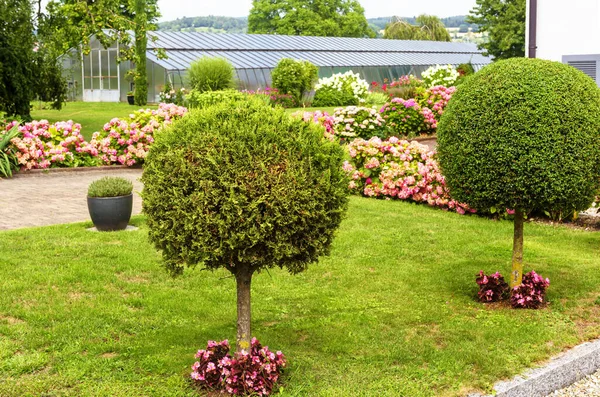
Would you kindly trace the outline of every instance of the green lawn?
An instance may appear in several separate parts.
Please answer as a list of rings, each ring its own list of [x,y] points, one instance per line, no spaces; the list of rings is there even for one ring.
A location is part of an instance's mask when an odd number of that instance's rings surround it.
[[[134,111],[141,107],[128,105],[127,103],[117,103],[79,102],[66,102],[60,111],[50,109],[46,110],[40,110],[38,103],[33,103],[33,108],[31,113],[33,120],[40,120],[45,119],[51,122],[64,121],[71,120],[82,125],[82,133],[86,140],[91,139],[93,132],[101,130],[106,123],[115,117],[126,117]],[[292,113],[305,109],[299,108],[288,109],[288,112]],[[334,108],[323,108],[323,110],[333,115]],[[158,105],[149,105],[144,108],[149,108],[156,109]],[[306,111],[314,111],[319,109],[313,108],[305,108]]]
[[[282,350],[291,362],[284,378],[283,396],[460,396],[473,389],[489,390],[495,381],[512,375],[580,341],[600,335],[600,309],[593,303],[600,292],[600,233],[529,223],[525,225],[525,266],[551,278],[548,307],[541,310],[518,310],[475,302],[475,274],[481,269],[509,273],[512,242],[512,223],[456,214],[403,202],[352,197],[349,212],[334,243],[331,255],[296,277],[278,269],[256,275],[253,284],[253,334],[274,350]],[[141,229],[133,232],[97,233],[87,232],[88,223],[0,232],[0,396],[193,396],[187,380],[194,353],[210,339],[235,339],[235,281],[224,271],[188,270],[181,278],[171,279],[161,267],[160,256],[149,244],[143,216],[132,221]]]
[[[116,117],[126,117],[134,111],[141,107],[136,106],[132,106],[126,103],[88,102],[66,102],[61,110],[40,110],[35,102],[30,116],[35,120],[40,120],[45,119],[51,122],[64,121],[71,120],[82,125],[82,133],[86,140],[90,139],[93,133],[102,129],[105,123]],[[149,108],[156,109],[157,105],[149,105],[143,108]]]

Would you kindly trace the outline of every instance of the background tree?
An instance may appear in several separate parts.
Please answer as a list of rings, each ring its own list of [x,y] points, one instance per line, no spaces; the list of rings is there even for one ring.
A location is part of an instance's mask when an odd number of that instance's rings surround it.
[[[415,21],[417,25],[413,25],[404,20],[397,17],[385,27],[384,38],[390,39],[409,40],[451,41],[451,38],[446,28],[442,22],[438,17],[423,14],[417,17]]]
[[[311,90],[318,79],[318,67],[307,61],[298,61],[288,58],[283,58],[278,63],[272,72],[272,81],[273,87],[277,88],[282,94],[292,94],[297,103],[301,103],[302,99],[304,93]]]
[[[525,54],[525,40],[526,0],[476,0],[477,6],[472,10],[467,18],[467,23],[478,24],[480,32],[489,32],[489,41],[479,45],[479,48],[485,50],[485,55],[490,55],[495,59],[505,59],[515,57],[523,57]]]
[[[520,284],[523,271],[523,220],[525,215],[534,211],[570,214],[589,207],[598,191],[600,178],[600,145],[598,133],[600,129],[600,90],[592,79],[569,65],[539,59],[514,58],[491,64],[465,80],[448,104],[437,130],[439,163],[452,197],[477,209],[514,210],[513,266],[510,283],[512,287]]]
[[[376,37],[375,33],[369,26],[364,14],[364,10],[357,0],[253,0],[253,5],[248,18],[248,33],[271,34],[310,36],[350,37]]]
[[[294,274],[303,271],[320,256],[327,253],[347,206],[347,180],[342,169],[344,151],[338,144],[324,139],[322,127],[291,117],[281,108],[273,108],[258,98],[235,102],[223,102],[215,106],[193,112],[158,135],[146,159],[142,179],[144,183],[144,213],[148,216],[149,238],[162,253],[166,267],[173,274],[181,273],[184,266],[201,265],[210,270],[224,268],[234,275],[237,287],[237,350],[248,350],[251,338],[251,320],[250,291],[252,274],[277,266]]]
[[[29,0],[0,0],[0,111],[6,113],[7,116],[19,116],[25,119],[30,119],[30,104],[34,96],[34,74],[35,64],[34,41],[32,15],[32,8]]]

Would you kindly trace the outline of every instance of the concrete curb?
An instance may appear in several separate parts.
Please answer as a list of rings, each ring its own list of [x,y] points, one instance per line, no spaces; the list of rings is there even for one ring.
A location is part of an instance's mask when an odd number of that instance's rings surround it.
[[[526,371],[523,375],[516,377],[512,380],[499,382],[494,386],[495,397],[544,397],[555,391],[566,387],[597,371],[600,367],[600,340],[594,340],[577,346],[554,358],[545,366]],[[470,394],[469,397],[493,397],[479,394]]]

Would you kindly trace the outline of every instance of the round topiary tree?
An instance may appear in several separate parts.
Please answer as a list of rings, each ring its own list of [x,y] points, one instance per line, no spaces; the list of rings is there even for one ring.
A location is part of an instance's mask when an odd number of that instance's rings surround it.
[[[512,272],[510,280],[511,287],[520,285],[522,277],[523,237],[523,216],[532,211],[551,211],[569,213],[587,208],[598,191],[600,176],[600,90],[592,79],[569,65],[537,59],[514,58],[489,65],[465,81],[453,96],[438,126],[438,156],[441,169],[453,198],[478,209],[514,210],[514,235]]]
[[[322,127],[291,117],[282,109],[274,109],[257,98],[241,102],[229,102],[193,112],[158,135],[145,161],[143,176],[143,209],[148,218],[149,238],[162,253],[166,267],[173,274],[181,273],[185,266],[200,264],[209,269],[225,268],[235,276],[237,287],[237,350],[247,350],[250,345],[250,290],[252,274],[276,266],[287,269],[291,273],[301,272],[322,255],[328,253],[334,234],[342,219],[347,206],[348,182],[342,169],[344,152],[338,145],[324,139]]]

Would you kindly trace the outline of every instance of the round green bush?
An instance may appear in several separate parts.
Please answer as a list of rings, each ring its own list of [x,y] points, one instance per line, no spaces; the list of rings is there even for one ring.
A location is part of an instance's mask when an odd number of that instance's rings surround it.
[[[207,57],[205,56],[191,63],[187,73],[187,79],[191,88],[201,92],[231,89],[235,88],[234,75],[234,68],[229,61],[223,58],[215,57]]]
[[[288,58],[283,58],[278,63],[271,73],[273,87],[277,89],[281,94],[291,94],[297,102],[301,102],[304,93],[311,90],[318,77],[318,67],[307,61],[298,61]]]
[[[569,65],[537,59],[516,58],[493,63],[464,81],[448,104],[437,130],[439,163],[452,197],[477,209],[518,209],[526,212],[536,210],[568,213],[586,208],[592,201],[598,191],[600,176],[600,90],[592,79]]]
[[[88,188],[88,197],[114,197],[127,196],[131,194],[133,189],[133,185],[131,181],[121,177],[103,177],[91,183]]]
[[[223,267],[235,274],[243,269],[249,269],[250,273],[274,266],[286,268],[292,273],[300,272],[321,255],[327,253],[335,231],[341,221],[347,205],[348,182],[342,169],[344,153],[340,146],[325,139],[323,127],[291,117],[281,108],[273,108],[261,101],[250,98],[245,102],[226,102],[204,109],[194,111],[158,135],[146,159],[142,179],[144,183],[143,208],[148,220],[150,240],[161,250],[168,270],[177,274],[186,266],[200,264],[209,269]]]

